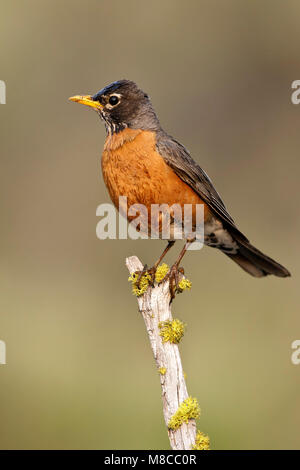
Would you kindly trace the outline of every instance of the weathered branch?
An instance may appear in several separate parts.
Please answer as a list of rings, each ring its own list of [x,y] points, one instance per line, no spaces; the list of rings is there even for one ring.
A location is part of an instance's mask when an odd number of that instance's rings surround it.
[[[196,424],[194,419],[189,419],[187,423],[183,423],[179,428],[175,430],[169,429],[168,425],[171,418],[178,409],[181,403],[188,398],[188,394],[183,372],[178,345],[163,341],[160,335],[161,330],[159,326],[162,322],[173,320],[171,311],[169,285],[169,281],[165,281],[160,284],[153,287],[149,287],[145,294],[137,298],[139,309],[144,319],[151,346],[156,363],[157,369],[166,373],[160,373],[160,379],[162,391],[163,411],[171,446],[175,450],[191,450],[195,442],[196,434]],[[126,259],[126,264],[130,273],[142,270],[143,266],[141,262],[135,255]]]

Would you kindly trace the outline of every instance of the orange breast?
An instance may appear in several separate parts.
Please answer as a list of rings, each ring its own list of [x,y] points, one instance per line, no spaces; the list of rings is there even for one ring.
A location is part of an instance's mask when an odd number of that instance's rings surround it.
[[[116,207],[118,208],[119,196],[127,196],[128,207],[136,203],[145,205],[150,214],[151,204],[167,204],[170,206],[174,204],[178,204],[183,208],[184,204],[204,204],[205,221],[209,215],[209,209],[195,192],[177,176],[158,153],[156,149],[155,133],[148,131],[126,129],[123,131],[107,138],[102,157],[102,168],[104,180],[109,192],[111,198]]]

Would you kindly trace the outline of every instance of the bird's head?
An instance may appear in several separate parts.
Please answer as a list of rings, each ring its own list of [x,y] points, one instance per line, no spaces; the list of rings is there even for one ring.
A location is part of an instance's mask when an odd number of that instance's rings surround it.
[[[101,117],[105,122],[107,132],[111,134],[127,128],[149,130],[158,130],[160,127],[159,122],[148,95],[141,90],[134,82],[127,80],[120,80],[110,84],[93,95],[79,95],[68,98],[71,100],[92,107]]]

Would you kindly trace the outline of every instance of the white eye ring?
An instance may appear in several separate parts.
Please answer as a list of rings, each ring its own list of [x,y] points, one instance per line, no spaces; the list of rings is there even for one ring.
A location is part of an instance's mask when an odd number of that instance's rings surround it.
[[[114,93],[116,94],[112,94],[109,98],[107,105],[106,105],[108,109],[112,109],[114,107],[118,104],[119,104],[121,96],[122,95],[118,94]]]

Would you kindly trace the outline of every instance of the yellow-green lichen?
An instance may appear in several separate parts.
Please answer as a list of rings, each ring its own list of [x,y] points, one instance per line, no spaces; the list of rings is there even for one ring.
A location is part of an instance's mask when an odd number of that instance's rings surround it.
[[[196,398],[189,397],[182,402],[177,410],[171,418],[168,424],[168,428],[173,430],[177,430],[183,423],[187,423],[191,419],[197,419],[200,415],[200,408],[198,402]]]
[[[157,267],[155,274],[155,281],[158,283],[160,283],[165,277],[169,270],[169,266],[165,263],[163,263],[163,264]]]
[[[161,375],[165,375],[167,370],[165,367],[161,367],[159,368],[159,372]]]
[[[184,334],[184,330],[185,326],[180,320],[176,319],[172,320],[170,320],[164,321],[159,323],[160,333],[160,335],[163,339],[163,343],[169,342],[174,344],[178,344],[183,336]]]
[[[149,273],[147,271],[143,274],[138,282],[139,277],[139,273],[134,272],[136,273],[132,273],[128,279],[128,281],[132,283],[132,293],[136,296],[138,297],[142,295],[146,292],[149,285],[150,280],[151,282],[151,277]]]
[[[190,290],[192,286],[192,282],[185,278],[183,278],[178,284],[178,288],[176,289],[180,292],[183,292],[185,290]]]
[[[210,450],[210,440],[209,436],[206,435],[200,431],[197,431],[195,442],[196,443],[192,446],[192,450]]]

